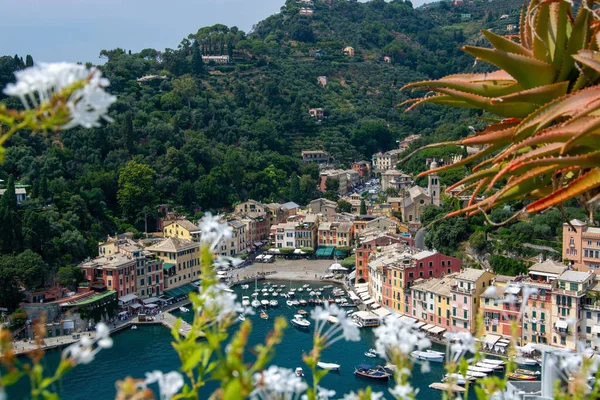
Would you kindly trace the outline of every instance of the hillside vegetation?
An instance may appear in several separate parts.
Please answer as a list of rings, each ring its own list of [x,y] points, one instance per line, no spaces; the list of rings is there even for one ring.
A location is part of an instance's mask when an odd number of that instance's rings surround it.
[[[144,215],[152,219],[158,203],[169,203],[191,216],[195,211],[225,208],[250,197],[262,201],[293,200],[303,204],[318,195],[315,190],[319,169],[301,164],[301,149],[327,149],[342,166],[396,146],[396,141],[412,133],[423,134],[423,143],[460,138],[470,133],[468,127],[479,125],[478,112],[426,106],[407,114],[395,106],[412,95],[397,90],[406,83],[453,73],[486,69],[459,50],[461,45],[481,42],[481,27],[505,30],[508,23],[516,23],[520,2],[507,0],[490,2],[475,1],[458,7],[444,2],[415,10],[409,1],[316,1],[312,17],[299,15],[301,5],[288,0],[279,13],[258,23],[250,34],[222,25],[202,28],[183,40],[175,49],[145,49],[136,54],[122,49],[101,50],[107,62],[100,67],[111,82],[110,90],[119,97],[111,113],[116,122],[93,130],[72,129],[52,138],[22,132],[10,140],[0,172],[0,179],[7,181],[9,176],[29,187],[32,199],[15,211],[10,209],[10,229],[0,231],[0,251],[18,254],[30,248],[43,259],[44,274],[95,253],[96,242],[108,233],[142,228]],[[0,88],[14,79],[12,73],[31,62],[18,56],[0,57]],[[201,55],[229,55],[233,62],[224,66],[203,62]],[[326,117],[322,122],[309,118],[310,107],[323,107]],[[294,173],[298,175],[300,190],[290,191],[290,178]],[[423,169],[424,165],[414,162],[405,166],[408,171]],[[355,49],[355,56],[345,56],[341,50],[349,45]],[[150,75],[164,77],[139,83],[136,79]],[[328,76],[326,88],[318,84],[317,76]],[[2,99],[13,107],[21,106],[12,99]],[[384,62],[384,56],[391,57],[391,63]]]

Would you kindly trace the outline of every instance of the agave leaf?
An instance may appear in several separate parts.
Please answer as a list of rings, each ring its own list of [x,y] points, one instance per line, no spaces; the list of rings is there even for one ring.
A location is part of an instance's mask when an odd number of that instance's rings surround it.
[[[538,109],[522,121],[515,131],[515,141],[519,142],[534,133],[546,127],[559,118],[570,117],[581,117],[600,109],[600,86],[593,86],[564,96]]]
[[[578,178],[570,182],[567,186],[556,191],[547,196],[528,205],[525,209],[530,213],[537,212],[553,206],[580,195],[600,186],[600,168],[594,168]]]
[[[514,200],[534,190],[544,186],[550,182],[551,174],[556,168],[553,166],[546,166],[532,169],[520,176],[515,177],[509,180],[506,185],[493,195],[490,197],[491,201],[490,207],[499,205],[508,201]]]
[[[410,89],[408,88],[428,90],[441,87],[459,90],[465,92],[490,97],[502,96],[520,91],[522,88],[512,76],[501,70],[492,73],[472,74],[458,74],[452,75],[436,80],[416,82],[405,85],[401,90]]]
[[[549,5],[543,2],[538,6],[535,21],[535,33],[533,39],[533,55],[536,59],[544,61],[548,63],[552,63],[550,45],[552,39],[549,34]]]
[[[585,7],[579,6],[579,10],[569,37],[566,50],[557,80],[560,81],[566,80],[571,74],[574,68],[574,59],[571,57],[576,54],[580,50],[586,49],[590,36],[590,24],[592,17],[589,12]],[[591,1],[587,0],[581,0],[587,2],[590,6]]]
[[[487,177],[488,178],[494,175],[501,169],[501,165],[497,165],[485,170],[480,171],[473,173],[457,182],[452,185],[446,189],[446,192],[449,193],[458,186],[482,179]]]
[[[552,53],[552,63],[555,68],[559,69],[563,62],[567,39],[567,35],[570,30],[570,21],[568,17],[570,13],[570,4],[564,0],[558,3],[551,3],[550,8],[552,17],[550,19],[550,29],[552,30],[555,40],[551,49]]]
[[[504,70],[512,76],[526,89],[549,84],[555,81],[556,70],[551,64],[529,57],[517,54],[500,51],[493,49],[469,46],[464,46],[463,50],[472,55]]]
[[[589,50],[580,50],[578,53],[571,56],[575,60],[600,73],[600,55],[598,52]]]
[[[476,188],[474,189],[467,205],[468,206],[469,206],[473,205],[476,198],[479,192],[481,192],[483,187],[487,183],[489,179],[488,178],[484,178],[478,183]]]
[[[523,56],[532,57],[533,53],[528,49],[517,43],[510,40],[505,37],[497,35],[488,30],[481,30],[482,34],[487,38],[494,48],[500,51],[522,55]]]
[[[549,157],[523,162],[512,167],[510,173],[519,173],[536,166],[542,166],[553,165],[559,167],[572,166],[582,170],[595,167],[600,164],[600,154],[598,151],[593,153],[589,153],[571,156]]]
[[[441,104],[449,106],[465,108],[476,108],[472,105],[463,101],[458,100],[452,96],[444,95],[435,95],[431,96],[417,99],[410,99],[403,102],[397,105],[397,108],[407,104],[414,103],[403,112],[407,113],[411,111],[418,106],[426,103]]]
[[[494,185],[508,173],[512,171],[513,176],[518,174],[515,168],[530,160],[551,155],[558,155],[563,145],[562,143],[551,143],[530,151],[525,152],[524,154],[507,163],[506,164],[491,181],[486,189],[487,192],[492,189]]]
[[[489,146],[484,149],[476,153],[464,158],[457,162],[453,164],[449,164],[438,168],[425,171],[421,172],[417,177],[421,177],[447,170],[461,165],[465,165],[485,156],[492,153],[498,149],[494,146]],[[440,143],[438,145],[444,145],[444,143]]]

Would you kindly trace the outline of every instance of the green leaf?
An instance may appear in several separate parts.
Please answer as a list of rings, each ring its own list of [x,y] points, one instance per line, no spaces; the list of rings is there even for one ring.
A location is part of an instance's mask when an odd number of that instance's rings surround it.
[[[45,400],[60,400],[60,398],[58,394],[50,392],[45,390],[45,391],[42,392],[42,395]]]
[[[515,42],[507,38],[498,35],[488,30],[481,30],[482,34],[485,36],[495,49],[506,52],[523,55],[523,56],[532,57],[532,54],[530,50]]]
[[[0,381],[0,386],[5,387],[14,385],[20,378],[24,376],[24,373],[23,373],[19,371],[15,371],[13,372],[7,373],[1,376]]]
[[[226,384],[224,388],[224,394],[223,398],[230,400],[243,400],[244,398],[242,395],[242,386],[239,379],[228,379]]]
[[[463,50],[472,55],[491,64],[495,65],[508,73],[517,80],[517,82],[523,86],[523,88],[528,89],[549,84],[554,82],[556,71],[552,65],[533,58],[517,54],[492,49],[469,46],[464,46]]]
[[[182,367],[182,371],[188,372],[194,369],[201,362],[204,350],[202,347],[198,347],[194,348],[191,354],[187,354],[185,362]]]
[[[592,18],[590,14],[585,8],[580,6],[578,13],[567,44],[567,47],[557,80],[560,81],[567,79],[571,74],[574,68],[574,60],[572,56],[578,53],[579,50],[586,49],[590,34],[590,26]]]

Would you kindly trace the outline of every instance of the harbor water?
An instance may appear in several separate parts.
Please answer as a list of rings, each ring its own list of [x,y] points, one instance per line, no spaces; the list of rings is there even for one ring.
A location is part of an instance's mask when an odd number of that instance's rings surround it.
[[[115,345],[110,349],[101,351],[92,364],[79,366],[69,373],[58,386],[61,398],[65,400],[113,399],[116,393],[115,382],[128,376],[142,379],[147,371],[160,370],[166,373],[177,369],[180,365],[179,359],[171,344],[172,338],[168,329],[162,326],[138,326],[137,330],[129,329],[113,335]],[[385,398],[391,398],[387,388],[392,386],[393,382],[380,382],[357,377],[353,374],[355,365],[363,363],[370,364],[386,364],[383,359],[366,357],[364,353],[374,346],[375,339],[371,328],[361,329],[361,342],[339,341],[323,352],[322,361],[341,365],[340,372],[329,372],[321,382],[321,386],[336,391],[336,398],[341,398],[346,393],[364,388],[370,384],[375,391],[385,392]],[[303,367],[307,379],[310,383],[310,374],[307,367],[302,363],[302,354],[311,350],[314,324],[309,317],[312,324],[309,329],[300,329],[291,325],[286,329],[284,340],[277,348],[277,352],[271,364],[289,368]],[[269,320],[261,319],[258,314],[247,317],[252,321],[253,327],[250,342],[251,346],[264,342],[266,337],[273,327],[276,316],[284,316],[288,321],[297,313],[298,308],[286,306],[285,298],[269,296],[268,299],[277,299],[280,306],[267,309]],[[411,382],[419,391],[418,398],[429,399],[441,398],[441,393],[429,388],[431,383],[440,381],[444,373],[442,363],[431,363],[429,372],[423,374],[417,361],[413,369]],[[28,386],[26,382],[21,382],[8,390],[9,399],[21,399],[28,398]],[[43,360],[49,372],[55,368],[60,358],[60,351],[50,351]],[[215,381],[204,386],[202,397],[206,398],[218,385]],[[255,289],[252,283],[248,289],[235,288],[236,294],[250,296]],[[193,317],[193,313],[175,313],[190,322]],[[285,284],[284,292],[289,291],[289,282],[273,282],[278,285]],[[297,299],[301,298],[308,299],[308,292],[298,293]],[[254,361],[249,350],[245,355],[248,362]],[[316,283],[309,286],[316,289],[325,285]],[[293,287],[300,287],[301,283],[294,283]],[[445,351],[440,345],[435,350]],[[325,290],[324,294],[329,296],[330,290]],[[309,312],[313,307],[303,307]],[[259,290],[264,286],[259,282]],[[267,298],[259,295],[259,299]]]

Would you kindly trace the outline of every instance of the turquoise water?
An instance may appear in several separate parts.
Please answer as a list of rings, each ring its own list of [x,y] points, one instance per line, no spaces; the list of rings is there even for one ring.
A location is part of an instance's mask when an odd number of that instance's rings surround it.
[[[78,367],[69,373],[59,386],[61,398],[67,400],[114,399],[116,393],[115,382],[127,376],[143,378],[145,372],[157,369],[166,372],[177,369],[180,364],[178,357],[170,344],[172,340],[169,330],[161,326],[139,326],[137,330],[128,330],[115,334],[113,348],[100,352],[93,363]],[[362,363],[373,364],[384,363],[384,360],[365,357],[364,352],[374,346],[374,337],[371,329],[361,329],[362,338],[360,342],[351,342],[339,341],[323,352],[322,361],[341,364],[341,371],[331,372],[320,382],[322,386],[337,391],[336,396],[343,397],[344,393],[371,385],[375,391],[384,391],[387,398],[391,398],[386,389],[393,384],[391,379],[388,383],[354,377],[354,365]],[[310,379],[307,369],[302,363],[302,354],[312,349],[312,327],[308,330],[300,330],[291,325],[286,329],[284,342],[278,348],[272,364],[293,369],[302,365],[309,381]],[[264,342],[266,336],[273,327],[275,317],[281,315],[290,320],[297,310],[289,308],[285,303],[285,299],[278,297],[279,307],[268,310],[269,320],[263,320],[257,315],[249,317],[254,325],[249,345],[255,345]],[[429,389],[428,385],[433,382],[439,382],[443,374],[442,364],[432,363],[430,372],[425,375],[421,373],[418,363],[414,368],[412,382],[420,390],[418,398],[440,398],[440,392]],[[26,383],[21,383],[8,391],[9,399],[18,399],[27,398],[28,391]],[[46,355],[44,362],[49,368],[55,368],[60,358],[60,352],[54,351]],[[206,386],[202,397],[206,398],[218,385],[214,383]],[[251,288],[244,291],[236,287],[236,292],[240,295],[250,295],[253,291],[253,284]],[[180,315],[185,319],[192,319],[192,313]],[[248,353],[246,359],[252,362],[252,356]],[[314,288],[324,285],[310,284]],[[308,294],[304,294],[304,298],[308,299]]]

